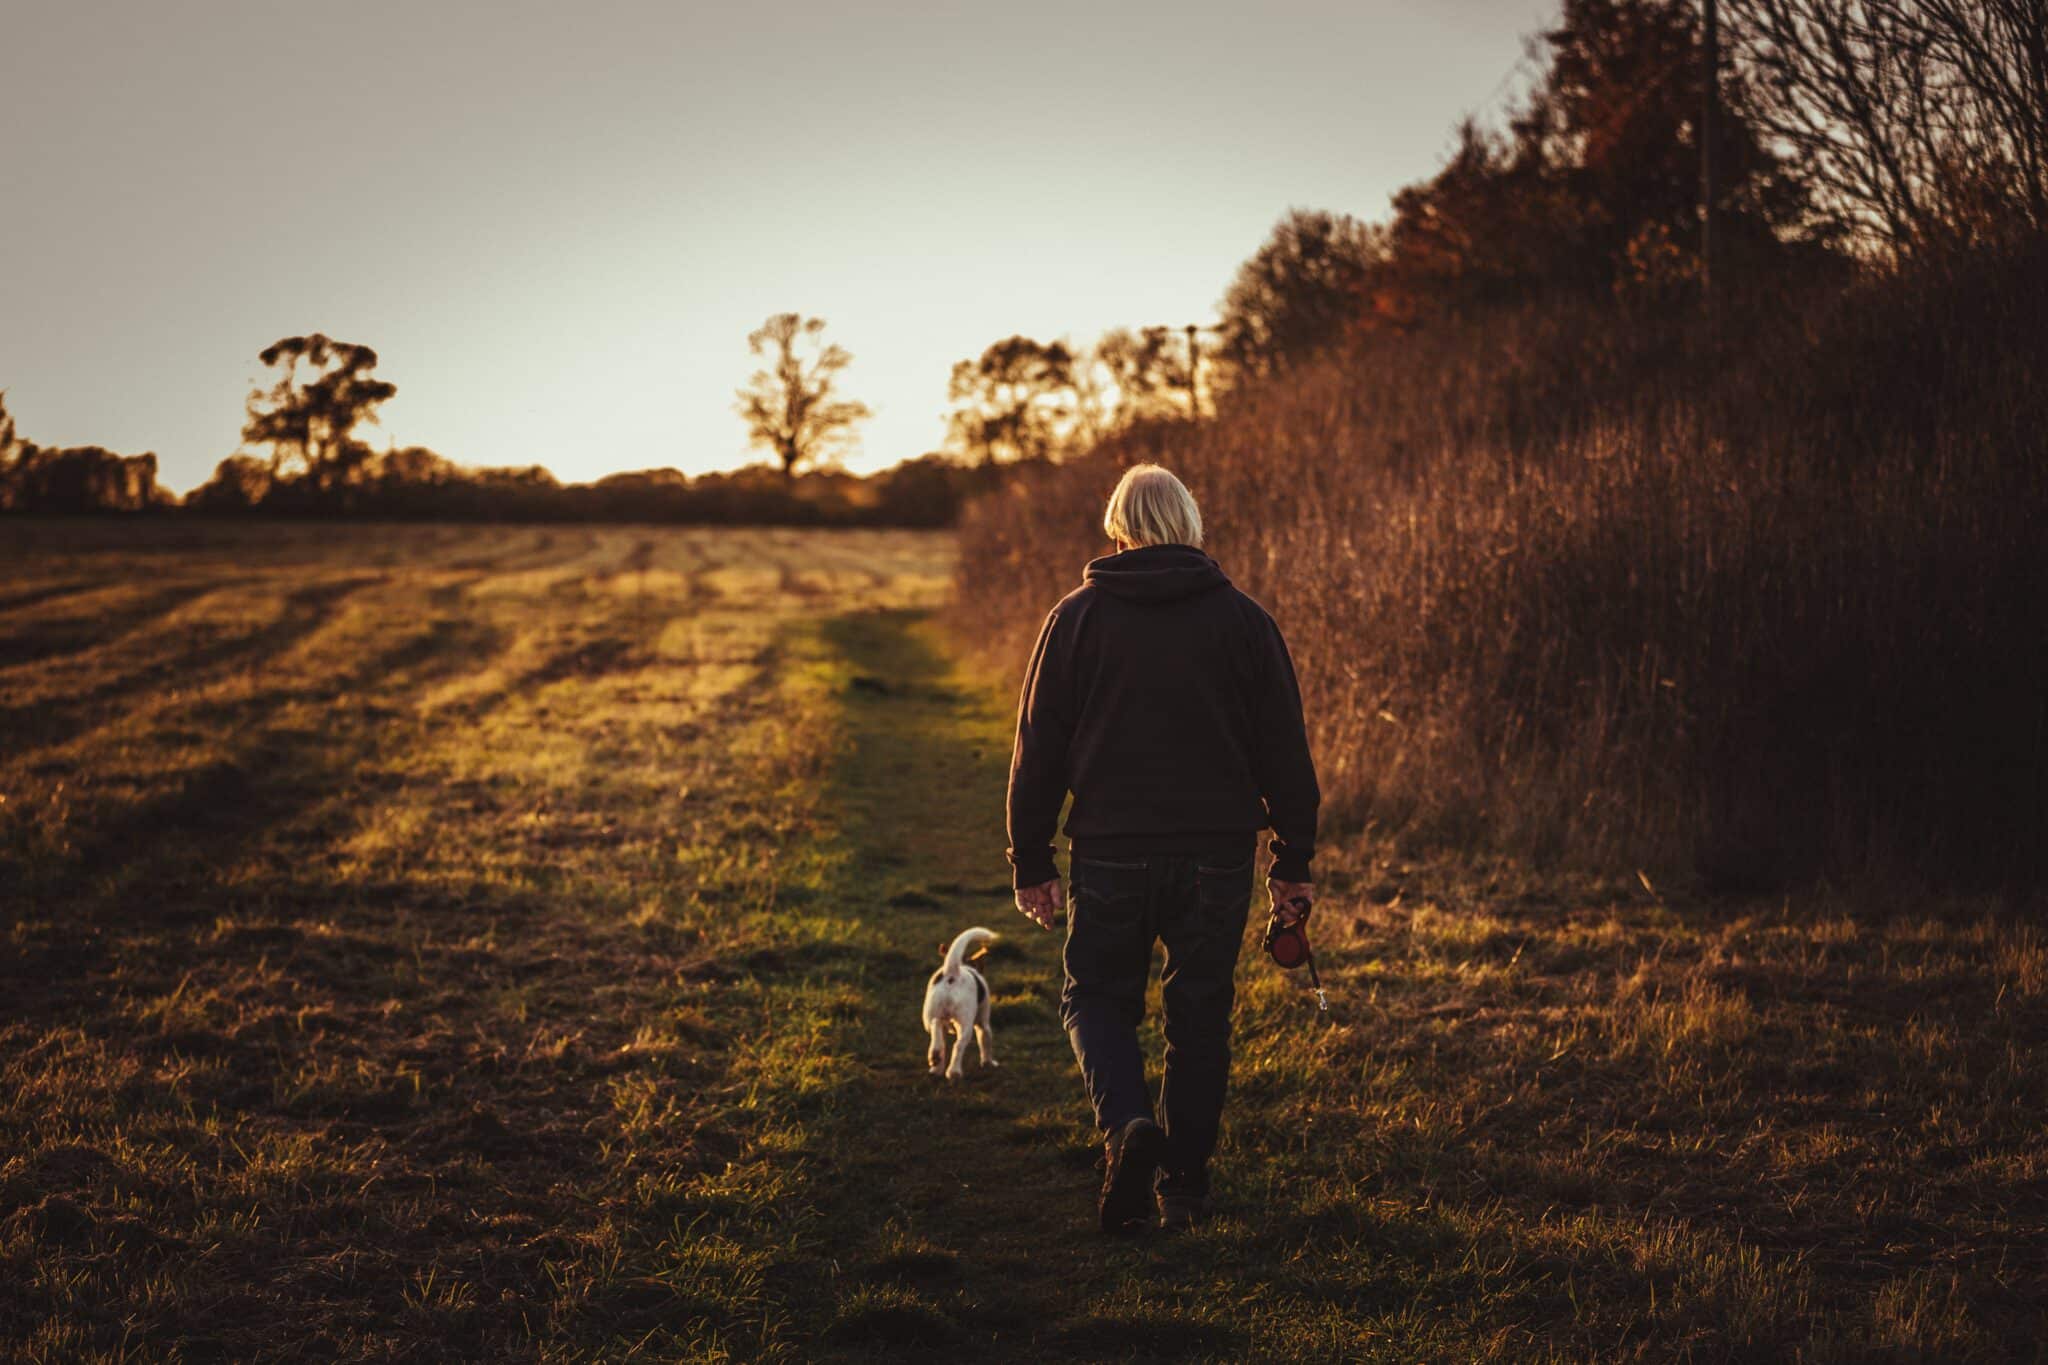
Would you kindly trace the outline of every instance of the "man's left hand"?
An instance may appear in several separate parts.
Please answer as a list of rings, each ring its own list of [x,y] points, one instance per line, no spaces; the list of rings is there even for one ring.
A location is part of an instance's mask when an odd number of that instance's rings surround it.
[[[1057,878],[1035,886],[1017,888],[1015,893],[1016,907],[1043,930],[1054,929],[1057,914],[1065,907],[1064,884]]]

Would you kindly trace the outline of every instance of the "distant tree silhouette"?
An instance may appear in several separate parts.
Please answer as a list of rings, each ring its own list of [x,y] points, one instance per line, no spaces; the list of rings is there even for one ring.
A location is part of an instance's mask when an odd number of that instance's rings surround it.
[[[157,458],[154,452],[125,457],[98,446],[47,448],[21,437],[0,392],[0,511],[60,514],[145,511],[175,505],[176,499],[156,483]]]
[[[0,511],[29,510],[25,489],[27,468],[38,448],[19,436],[16,420],[5,404],[5,391],[0,391]]]
[[[954,443],[969,460],[994,462],[1050,459],[1059,449],[1075,422],[1077,402],[1075,383],[1076,356],[1063,341],[1045,343],[1019,335],[992,344],[976,360],[957,362],[950,377],[949,397],[955,406],[949,422]]]
[[[157,458],[154,452],[125,457],[97,446],[62,448],[32,448],[13,471],[14,500],[22,510],[59,514],[81,514],[112,511],[131,512],[172,505],[176,501],[156,484]]]
[[[439,486],[460,481],[466,476],[461,467],[429,448],[413,445],[391,450],[376,457],[373,463],[378,484],[393,490],[405,490]]]
[[[6,392],[0,389],[0,473],[9,468],[18,457],[22,443],[18,435],[16,420],[6,406]]]
[[[1386,256],[1383,232],[1341,213],[1296,209],[1283,216],[1258,252],[1241,266],[1222,303],[1220,356],[1234,377],[1271,374],[1340,342],[1365,311],[1373,270]]]
[[[370,376],[379,358],[368,346],[341,342],[318,333],[281,339],[258,355],[264,366],[281,370],[272,388],[252,391],[242,438],[245,444],[270,447],[270,472],[275,482],[302,481],[317,497],[354,481],[371,459],[372,450],[353,435],[356,425],[372,419],[375,408],[395,394],[395,385]]]
[[[269,461],[245,454],[234,454],[220,461],[210,479],[187,495],[184,504],[188,509],[210,513],[251,511],[260,506],[269,494],[275,482]]]
[[[1149,328],[1142,331],[1120,328],[1104,332],[1092,349],[1090,368],[1104,372],[1114,392],[1115,409],[1111,426],[1123,429],[1135,421],[1167,419],[1188,415],[1188,358],[1184,335],[1166,328]]]
[[[786,477],[793,477],[799,465],[828,463],[856,442],[855,425],[873,415],[866,404],[834,396],[839,378],[852,359],[843,347],[822,342],[823,320],[783,312],[769,317],[749,338],[750,351],[769,360],[737,393],[737,410],[747,424],[750,444],[774,452]]]

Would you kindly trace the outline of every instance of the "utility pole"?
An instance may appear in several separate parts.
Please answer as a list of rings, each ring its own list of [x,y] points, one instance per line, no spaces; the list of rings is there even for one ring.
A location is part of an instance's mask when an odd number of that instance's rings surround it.
[[[1168,335],[1184,331],[1188,336],[1188,422],[1200,422],[1202,418],[1202,341],[1199,336],[1205,332],[1223,332],[1223,327],[1205,327],[1200,323],[1185,323],[1179,327],[1140,327],[1146,340],[1155,346],[1163,346]]]
[[[1202,332],[1220,332],[1222,327],[1214,325],[1185,324],[1177,330],[1162,325],[1148,326],[1141,329],[1142,333],[1155,343],[1162,342],[1164,337],[1174,330],[1182,331],[1186,335],[1188,364],[1186,383],[1190,420],[1199,420],[1201,413],[1199,393],[1199,370],[1201,354],[1198,336]]]
[[[1713,315],[1716,283],[1715,254],[1717,246],[1718,180],[1715,156],[1719,118],[1718,76],[1719,46],[1717,0],[1703,0],[1702,62],[1703,66],[1703,93],[1700,126],[1701,182],[1701,225],[1700,262],[1703,306],[1709,318]]]

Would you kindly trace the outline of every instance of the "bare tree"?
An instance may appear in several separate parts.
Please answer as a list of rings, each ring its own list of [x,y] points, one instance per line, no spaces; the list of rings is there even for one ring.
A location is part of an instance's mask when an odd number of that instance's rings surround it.
[[[856,443],[855,425],[873,415],[864,403],[836,397],[836,384],[853,357],[842,347],[821,341],[825,320],[785,312],[771,316],[749,336],[750,352],[769,361],[737,393],[736,409],[747,424],[750,444],[770,449],[780,461],[785,476],[793,476],[799,464],[827,464]]]
[[[1937,242],[1973,242],[2019,229],[2048,229],[2048,7],[2039,0],[1729,0],[1732,53],[1750,71],[1754,115],[1765,133],[1781,142],[1867,245],[1902,253]]]

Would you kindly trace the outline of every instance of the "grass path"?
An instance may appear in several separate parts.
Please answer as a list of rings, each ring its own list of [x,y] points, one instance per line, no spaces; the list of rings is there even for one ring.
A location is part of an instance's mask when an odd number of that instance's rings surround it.
[[[843,678],[847,743],[827,791],[849,848],[839,875],[861,901],[874,907],[870,953],[850,968],[861,999],[842,1036],[850,1067],[820,1124],[813,1158],[820,1225],[815,1239],[832,1308],[822,1337],[848,1354],[898,1358],[903,1348],[973,1340],[981,1358],[1040,1358],[1051,1347],[1186,1349],[1201,1332],[1125,1335],[1126,1324],[1097,1312],[1097,1299],[1148,1264],[1144,1250],[1102,1241],[1092,1227],[1096,1151],[1067,1042],[1057,1022],[1058,937],[1035,930],[1012,910],[1000,852],[1009,719],[980,692],[953,679],[926,625],[903,615],[869,615],[828,621],[821,636]],[[977,923],[1004,935],[989,957],[997,1069],[971,1067],[966,1081],[950,1085],[927,1075],[918,1014],[922,985],[941,942]]]
[[[843,947],[802,988],[832,1021],[795,1009],[756,1042],[768,1052],[810,1055],[824,1037],[836,1058],[831,1081],[794,1107],[803,1135],[789,1153],[801,1170],[805,1227],[775,1266],[773,1299],[783,1327],[771,1343],[802,1359],[895,1360],[968,1348],[980,1360],[1338,1359],[1356,1357],[1362,1340],[1341,1314],[1320,1311],[1292,1324],[1273,1317],[1297,1296],[1284,1291],[1263,1308],[1244,1302],[1255,1280],[1289,1282],[1286,1264],[1309,1254],[1299,1214],[1273,1222],[1227,1215],[1197,1234],[1106,1240],[1093,1228],[1099,1147],[1057,1011],[1060,935],[1037,931],[1014,912],[1000,852],[1011,715],[981,680],[955,675],[934,626],[916,613],[869,613],[824,621],[813,639],[820,671],[841,702],[842,742],[823,794],[825,826],[836,831],[825,898],[856,910]],[[988,957],[997,1066],[950,1085],[927,1075],[918,1012],[923,982],[943,941],[977,923],[1004,935]],[[1328,1275],[1316,1293],[1350,1295],[1350,1279]],[[1147,1054],[1159,1056],[1155,984]],[[768,1062],[787,1076],[801,1064]]]

